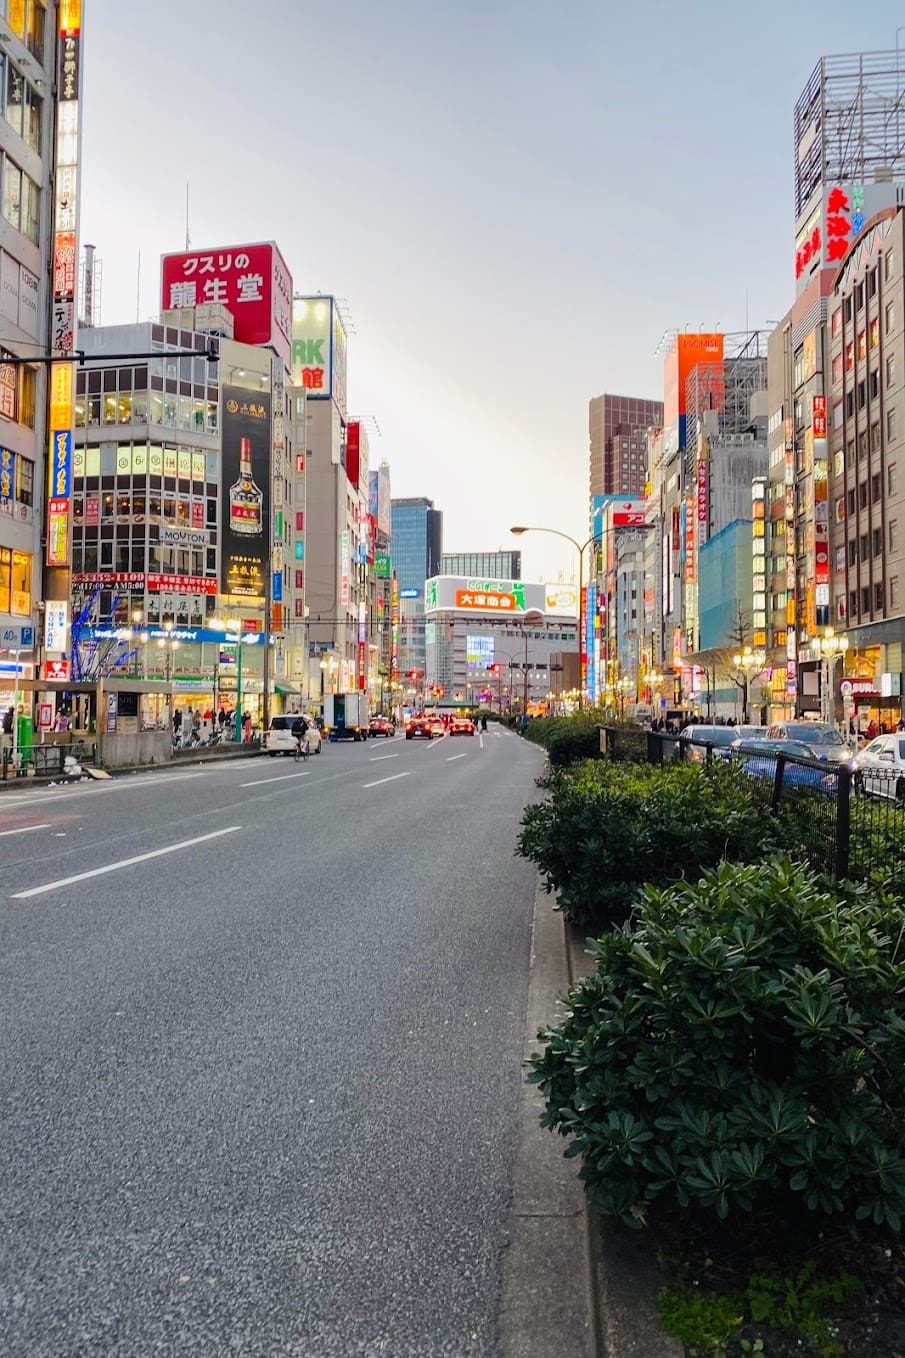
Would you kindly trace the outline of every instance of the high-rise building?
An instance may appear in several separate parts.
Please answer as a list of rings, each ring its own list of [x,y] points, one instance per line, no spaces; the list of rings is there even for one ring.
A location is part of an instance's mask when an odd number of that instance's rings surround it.
[[[819,710],[819,665],[812,645],[827,626],[851,625],[851,595],[858,608],[858,624],[879,621],[888,605],[888,583],[863,564],[861,537],[866,536],[874,557],[874,530],[881,528],[882,502],[872,494],[889,454],[885,413],[877,403],[882,376],[879,370],[881,304],[892,281],[881,277],[872,263],[860,283],[875,293],[847,298],[856,309],[846,321],[848,349],[838,352],[842,328],[830,335],[827,318],[841,328],[846,301],[837,305],[842,276],[852,277],[851,260],[863,258],[862,245],[884,212],[905,202],[905,67],[898,52],[888,51],[823,57],[814,68],[794,108],[794,265],[797,299],[770,338],[768,353],[769,429],[767,645],[772,675],[773,716]],[[853,547],[845,540],[839,505],[847,516],[848,494],[835,495],[838,479],[853,476],[857,532]],[[874,466],[864,492],[849,462],[848,445]],[[876,650],[873,658],[895,670],[898,656]],[[834,392],[855,373],[858,379],[840,402]],[[846,431],[831,461],[826,448]],[[859,663],[850,646],[848,666]]]
[[[396,575],[400,601],[398,668],[401,674],[415,669],[423,676],[426,658],[425,643],[425,580],[439,574],[442,554],[442,511],[435,509],[432,499],[417,497],[393,499],[391,505],[391,551],[392,567]]]
[[[54,0],[24,0],[0,7],[0,75],[4,116],[0,120],[0,405],[0,700],[6,708],[15,698],[30,711],[32,705],[17,680],[34,678],[40,649],[46,635],[41,609],[47,599],[56,600],[54,636],[60,656],[68,646],[68,592],[72,419],[78,231],[77,164],[79,119],[81,23],[77,4],[60,8]],[[51,593],[45,587],[45,553],[41,545],[46,507],[55,507],[47,520],[53,559],[67,572]],[[50,485],[47,469],[51,444],[54,452],[54,484]],[[69,353],[69,360],[47,367],[51,350],[58,359]],[[65,116],[67,133],[57,139],[57,124]]]
[[[521,580],[521,551],[516,548],[496,551],[453,553],[442,553],[440,573],[444,575],[517,580]]]
[[[663,402],[654,400],[605,394],[589,400],[589,437],[590,455],[589,504],[593,504],[594,498],[611,494],[639,495],[643,493],[647,466],[647,431],[652,428],[661,428],[663,421]]]

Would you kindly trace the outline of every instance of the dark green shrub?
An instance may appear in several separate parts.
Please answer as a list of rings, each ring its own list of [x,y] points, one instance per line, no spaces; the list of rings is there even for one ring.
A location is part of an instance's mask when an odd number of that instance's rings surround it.
[[[534,719],[529,723],[525,733],[526,738],[546,748],[551,767],[563,767],[580,760],[601,758],[599,725],[603,720],[603,715],[598,709],[589,709],[566,716]]]
[[[644,890],[634,929],[606,934],[593,945],[597,970],[570,990],[564,1022],[539,1034],[544,1049],[532,1059],[532,1076],[546,1098],[545,1124],[574,1139],[566,1154],[584,1156],[583,1176],[595,1210],[642,1224],[649,1206],[660,1197],[712,1210],[719,1217],[756,1208],[772,1216],[778,1232],[807,1213],[837,1215],[851,1228],[864,1221],[898,1234],[905,1203],[905,966],[890,940],[891,904],[850,885],[843,894],[823,886],[809,870],[778,859],[755,865],[723,864],[696,884]]]
[[[526,808],[518,841],[519,853],[535,862],[544,877],[546,890],[559,892],[559,906],[573,924],[601,929],[624,921],[641,886],[649,881],[662,884],[684,877],[697,878],[703,868],[715,865],[724,857],[749,860],[762,856],[770,844],[771,823],[768,808],[751,806],[746,777],[722,761],[705,768],[684,764],[654,765],[613,764],[608,761],[590,761],[554,772],[540,784],[549,790],[549,800]]]

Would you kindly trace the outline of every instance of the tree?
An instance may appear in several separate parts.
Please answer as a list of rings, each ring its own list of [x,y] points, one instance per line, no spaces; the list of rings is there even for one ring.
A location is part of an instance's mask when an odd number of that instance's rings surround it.
[[[120,596],[113,596],[109,613],[95,624],[94,620],[95,606],[101,589],[100,585],[96,585],[71,624],[70,672],[73,682],[96,682],[116,672],[122,672],[137,653],[135,648],[127,649],[132,630],[118,628],[113,620]],[[107,632],[108,636],[98,637],[97,631]],[[89,630],[96,635],[89,636]]]

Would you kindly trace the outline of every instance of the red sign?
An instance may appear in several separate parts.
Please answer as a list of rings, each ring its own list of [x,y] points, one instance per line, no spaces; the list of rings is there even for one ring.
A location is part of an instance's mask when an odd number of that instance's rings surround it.
[[[804,241],[796,253],[795,273],[796,278],[800,277],[806,267],[820,254],[821,238],[819,227],[814,227],[813,231]]]
[[[169,592],[181,594],[198,594],[215,595],[217,591],[217,580],[213,577],[197,577],[186,575],[170,575],[150,572],[147,576],[147,588],[149,592]]]
[[[191,505],[191,523],[193,528],[204,528],[204,523],[205,507],[203,501],[193,501]]]
[[[61,660],[46,660],[43,665],[42,677],[46,680],[51,680],[68,681],[70,676],[69,671],[69,661],[65,659]]]
[[[190,308],[213,303],[223,304],[233,317],[235,340],[255,345],[273,344],[288,368],[291,360],[292,279],[278,248],[273,242],[269,242],[165,255],[162,259],[162,309]]]
[[[74,232],[58,232],[54,239],[53,292],[55,298],[70,300],[74,297],[76,275],[76,240]]]
[[[346,432],[346,469],[348,480],[354,487],[358,487],[360,476],[360,421],[348,421]]]
[[[620,527],[643,526],[646,520],[645,512],[620,512],[612,514],[612,523],[614,527]]]

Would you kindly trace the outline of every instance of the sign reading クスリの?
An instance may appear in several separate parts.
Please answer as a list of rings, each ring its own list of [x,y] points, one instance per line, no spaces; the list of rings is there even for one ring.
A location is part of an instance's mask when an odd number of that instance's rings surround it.
[[[273,345],[287,366],[290,360],[292,291],[291,276],[275,243],[267,242],[165,255],[162,259],[162,310],[193,308],[207,304],[221,304],[232,314],[234,322],[234,338],[241,343]]]

